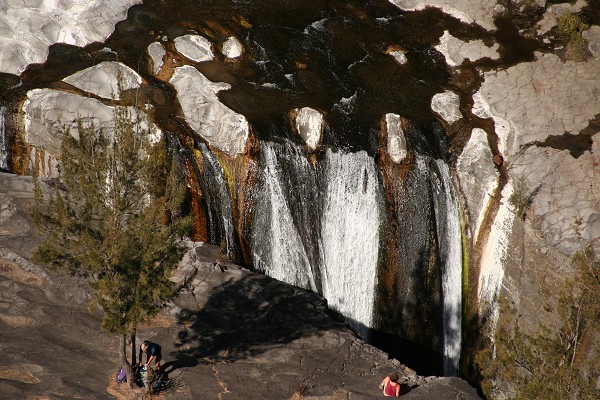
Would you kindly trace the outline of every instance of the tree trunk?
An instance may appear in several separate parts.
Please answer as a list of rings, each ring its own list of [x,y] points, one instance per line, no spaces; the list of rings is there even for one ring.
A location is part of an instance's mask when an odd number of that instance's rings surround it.
[[[131,357],[132,361],[131,363],[134,367],[138,365],[139,361],[142,359],[138,360],[136,358],[137,353],[136,342],[136,330],[132,330],[134,331],[131,334],[131,352],[132,356]]]
[[[134,370],[133,372],[132,364],[129,363],[127,359],[127,353],[126,349],[127,345],[127,335],[125,332],[120,338],[119,354],[122,366],[125,368],[127,376],[127,381],[128,387],[132,390],[134,389],[135,379]]]

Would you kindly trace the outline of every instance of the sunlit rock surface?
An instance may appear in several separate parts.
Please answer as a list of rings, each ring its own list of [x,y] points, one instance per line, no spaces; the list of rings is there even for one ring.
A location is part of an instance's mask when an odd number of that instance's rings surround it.
[[[497,187],[499,175],[492,161],[493,156],[490,150],[489,143],[486,134],[482,129],[477,128],[472,131],[469,141],[466,145],[457,161],[457,171],[461,188],[465,196],[467,203],[467,211],[470,225],[473,227],[473,236],[475,241],[477,241],[479,229],[487,207]]]
[[[422,10],[427,7],[434,7],[439,8],[446,13],[455,17],[466,23],[475,23],[489,30],[493,30],[495,27],[493,18],[495,13],[503,8],[492,1],[478,1],[474,2],[470,0],[388,0],[393,4],[405,10]]]
[[[306,143],[308,147],[315,150],[320,140],[323,129],[323,115],[318,111],[308,107],[304,107],[296,111],[296,117],[295,124],[298,133]]]
[[[408,154],[405,134],[401,124],[401,117],[396,114],[389,113],[385,116],[387,135],[387,150],[390,157],[394,162],[398,163],[404,160]]]
[[[187,121],[197,133],[206,139],[209,143],[224,151],[234,154],[243,153],[249,133],[248,122],[244,116],[235,112],[220,102],[217,96],[217,92],[230,88],[228,84],[210,81],[200,72],[191,66],[177,68],[170,81],[175,87]]]
[[[223,44],[222,48],[222,52],[226,57],[231,58],[236,58],[242,55],[243,51],[243,46],[237,38],[233,37],[229,37]]]
[[[432,99],[431,106],[432,110],[436,113],[449,124],[451,124],[459,120],[462,116],[459,108],[460,104],[460,100],[459,96],[455,93],[451,91],[445,91],[445,92],[434,95]]]
[[[152,60],[152,64],[153,72],[155,75],[159,72],[163,65],[163,59],[166,53],[164,47],[159,42],[155,42],[150,44],[148,48],[148,52]]]
[[[58,42],[80,46],[86,45],[92,42],[105,40],[113,31],[116,23],[120,20],[125,19],[128,9],[135,4],[141,3],[141,0],[98,0],[94,1],[84,0],[21,0],[17,1],[4,1],[0,3],[0,60],[0,72],[19,74],[31,63],[42,63],[46,58],[50,45]]]
[[[596,25],[584,31],[582,35],[588,42],[588,46],[590,51],[595,58],[600,58],[600,26]]]
[[[133,70],[122,63],[114,62],[103,62],[78,72],[62,80],[86,92],[108,99],[120,100],[120,91],[139,88],[142,82],[141,77]]]
[[[388,49],[387,54],[391,55],[398,63],[402,65],[405,64],[408,60],[407,56],[405,51],[397,49]]]
[[[113,117],[113,108],[104,104],[99,100],[53,89],[36,89],[28,92],[23,108],[25,116],[25,140],[34,147],[43,148],[57,157],[60,153],[60,136],[66,129],[76,134],[78,121],[82,122],[84,126],[94,125],[100,127],[114,126]]]
[[[178,52],[191,60],[198,62],[207,61],[213,59],[214,56],[211,47],[211,42],[202,36],[196,35],[186,35],[175,38],[174,42]]]
[[[486,57],[492,59],[498,59],[499,55],[497,51],[500,46],[496,43],[490,47],[486,46],[483,41],[479,40],[464,42],[454,37],[446,30],[440,40],[440,44],[435,48],[445,56],[448,65],[455,66],[459,65],[466,59],[472,61],[476,61]]]
[[[58,90],[48,89],[35,89],[28,92],[22,108],[25,131],[24,139],[31,147],[30,164],[40,163],[44,167],[39,173],[43,175],[53,176],[57,174],[57,161],[60,156],[60,150],[61,136],[65,131],[76,137],[78,136],[78,126],[80,122],[83,128],[103,129],[110,137],[115,128],[115,109],[96,99]],[[132,121],[138,121],[142,130],[150,135],[149,140],[154,143],[160,138],[160,129],[153,123],[148,120],[141,108],[127,107],[128,114]],[[140,119],[137,112],[141,113]]]
[[[494,120],[508,129],[497,129],[503,156],[509,160],[510,172],[514,179],[525,178],[528,190],[532,195],[534,217],[545,235],[556,245],[569,254],[575,249],[577,240],[575,227],[600,212],[600,197],[597,174],[591,166],[591,159],[598,145],[594,138],[586,139],[584,131],[593,125],[600,107],[600,83],[594,71],[600,70],[600,60],[592,59],[586,63],[563,61],[553,55],[539,55],[538,61],[531,63],[522,63],[503,71],[487,73],[479,93]]]

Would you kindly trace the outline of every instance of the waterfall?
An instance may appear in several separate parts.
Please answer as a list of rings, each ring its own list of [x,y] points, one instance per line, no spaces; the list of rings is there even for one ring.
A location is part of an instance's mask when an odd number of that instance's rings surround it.
[[[301,147],[289,143],[279,144],[270,143],[261,143],[261,171],[256,193],[251,235],[253,258],[256,268],[277,279],[321,293],[328,301],[330,307],[347,317],[354,328],[365,338],[372,323],[373,307],[379,251],[379,231],[382,196],[375,162],[366,152],[350,153],[327,151],[325,157],[313,166]]]
[[[6,109],[4,106],[0,106],[0,171],[8,171],[8,156],[9,152],[8,145],[8,139],[6,138],[5,125],[5,117]]]
[[[462,291],[462,250],[460,220],[458,207],[451,180],[448,166],[443,160],[436,160],[439,177],[434,173],[432,177],[433,196],[438,244],[441,267],[443,310],[442,320],[443,332],[443,367],[445,376],[457,376],[461,349]]]
[[[374,297],[377,272],[377,264],[379,253],[379,235],[381,207],[381,199],[380,184],[374,160],[366,152],[350,153],[327,151],[322,177],[326,190],[323,201],[322,222],[322,248],[323,294],[331,307],[350,319],[351,325],[366,339],[368,328],[372,327]]]
[[[202,167],[204,172],[202,175],[201,184],[202,191],[206,199],[210,231],[210,240],[217,243],[224,241],[226,253],[231,256],[236,250],[236,243],[234,233],[234,229],[231,197],[224,177],[222,168],[214,154],[209,150],[205,144],[201,144],[200,148],[203,159]]]
[[[317,204],[309,198],[301,196],[298,202],[295,194],[306,192],[301,185],[292,185],[288,177],[294,176],[304,182],[315,182],[316,173],[300,149],[289,143],[283,146],[264,142],[261,146],[262,166],[259,188],[256,201],[251,240],[255,267],[270,276],[294,285],[318,291],[315,257],[310,257],[311,251],[310,238],[303,238],[302,232],[303,224],[297,224],[294,220],[305,220],[310,224],[309,218],[294,218],[293,213],[306,216],[312,212]],[[314,192],[318,189],[313,186],[305,189]]]

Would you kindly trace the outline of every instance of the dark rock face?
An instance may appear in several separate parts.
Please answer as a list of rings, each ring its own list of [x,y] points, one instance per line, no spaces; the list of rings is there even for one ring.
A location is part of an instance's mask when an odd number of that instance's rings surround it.
[[[170,380],[163,397],[170,399],[213,399],[222,396],[231,399],[368,399],[382,396],[377,386],[383,377],[395,370],[399,373],[407,398],[426,399],[434,395],[440,399],[454,399],[461,394],[466,399],[478,399],[476,391],[459,379],[421,377],[384,353],[358,339],[340,316],[328,310],[324,299],[318,295],[248,271],[234,264],[218,262],[220,247],[191,243],[191,249],[175,276],[176,281],[191,276],[189,286],[162,315],[138,330],[138,340],[150,339],[161,344],[163,351],[163,367]],[[38,240],[33,231],[27,229],[28,241],[21,240],[19,232],[3,233],[15,228],[14,218],[21,217],[21,226],[30,226],[26,210],[31,199],[26,190],[19,191],[14,188],[28,188],[31,182],[29,178],[0,174],[0,180],[7,184],[0,186],[2,209],[13,209],[13,219],[0,217],[0,281],[2,308],[0,313],[1,341],[3,357],[0,367],[0,398],[98,399],[131,398],[124,385],[113,383],[118,366],[118,339],[100,329],[100,316],[86,311],[89,294],[86,282],[80,279],[52,274],[27,260]]]

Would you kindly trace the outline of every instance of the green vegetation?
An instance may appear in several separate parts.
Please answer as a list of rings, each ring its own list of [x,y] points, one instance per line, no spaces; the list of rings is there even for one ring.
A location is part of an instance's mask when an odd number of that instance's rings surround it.
[[[524,217],[526,209],[531,204],[533,192],[530,190],[524,177],[521,175],[515,183],[513,192],[509,198],[509,202],[515,209],[515,213],[520,217]]]
[[[121,363],[127,367],[129,376],[133,376],[131,366],[127,359],[126,344],[129,336],[132,346],[132,364],[135,363],[135,337],[137,325],[157,315],[167,300],[173,296],[177,288],[169,276],[181,259],[184,251],[180,239],[189,231],[189,218],[178,218],[185,195],[185,187],[177,182],[176,164],[167,162],[167,153],[164,137],[152,144],[153,133],[139,111],[133,115],[125,107],[117,107],[114,114],[115,125],[114,134],[110,134],[94,126],[86,127],[79,120],[77,136],[65,131],[62,140],[59,181],[55,183],[53,192],[44,199],[37,176],[33,217],[37,227],[44,233],[45,239],[35,254],[35,259],[53,269],[88,278],[93,294],[90,309],[100,306],[103,313],[102,328],[119,336],[121,340],[120,353]]]
[[[571,13],[567,13],[558,20],[557,29],[560,38],[566,42],[566,46],[565,57],[570,60],[577,61],[586,61],[589,57],[589,53],[587,41],[583,37],[582,32],[588,29],[588,25],[584,23],[579,15]]]
[[[568,399],[599,399],[600,392],[596,386],[596,380],[600,375],[600,303],[597,298],[600,291],[600,263],[591,247],[578,252],[572,259],[572,264],[576,272],[574,278],[568,281],[559,295],[557,305],[545,304],[544,309],[554,310],[558,323],[541,326],[534,334],[524,333],[520,328],[518,311],[510,304],[500,303],[500,318],[493,342],[488,343],[476,356],[475,363],[482,378],[481,387],[487,398],[492,400],[501,398],[561,400]]]

